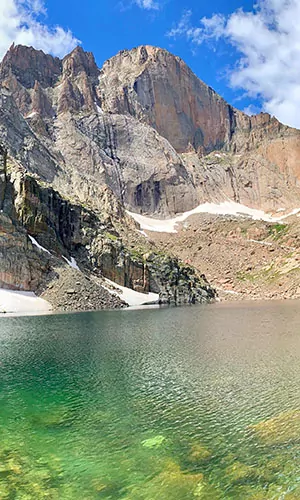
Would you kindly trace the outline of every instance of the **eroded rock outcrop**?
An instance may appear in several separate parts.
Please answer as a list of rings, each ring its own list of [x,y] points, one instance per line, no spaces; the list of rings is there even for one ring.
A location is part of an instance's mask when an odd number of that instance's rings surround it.
[[[13,221],[5,213],[0,213],[0,288],[28,291],[36,290],[42,281],[44,276],[49,269],[49,260],[46,255],[40,255],[36,252],[29,239],[26,231],[20,227],[16,227]]]
[[[46,186],[34,176],[20,170],[3,148],[2,160],[5,176],[0,183],[2,195],[3,212],[0,216],[0,287],[10,288],[16,290],[37,291],[56,308],[64,310],[84,310],[123,307],[122,301],[108,292],[102,285],[103,277],[108,278],[121,285],[143,293],[154,292],[160,294],[161,301],[175,304],[201,302],[214,299],[215,293],[193,270],[184,268],[178,260],[159,254],[153,244],[147,242],[143,236],[138,236],[139,245],[130,245],[130,234],[136,237],[137,229],[131,218],[127,216],[125,210],[109,188],[103,192],[101,213],[91,210],[64,198],[50,186]],[[127,240],[123,241],[122,232],[126,233]]]

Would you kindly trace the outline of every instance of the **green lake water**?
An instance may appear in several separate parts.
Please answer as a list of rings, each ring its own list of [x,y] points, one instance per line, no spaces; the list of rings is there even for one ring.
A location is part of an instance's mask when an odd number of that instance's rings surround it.
[[[274,302],[270,303],[219,304],[207,306],[107,312],[0,319],[0,499],[18,500],[65,499],[161,500],[218,499],[289,500],[300,499],[300,302]]]

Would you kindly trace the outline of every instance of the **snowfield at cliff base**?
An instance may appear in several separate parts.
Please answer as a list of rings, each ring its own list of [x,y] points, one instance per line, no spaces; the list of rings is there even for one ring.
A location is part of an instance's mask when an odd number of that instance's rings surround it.
[[[46,301],[38,297],[32,292],[13,291],[4,289],[0,289],[0,316],[4,315],[13,314],[27,315],[28,314],[43,314],[51,311],[52,309],[51,305]],[[115,290],[108,290],[112,293],[116,294],[130,306],[135,307],[141,306],[147,303],[158,303],[159,295],[154,293],[144,294],[122,286],[108,280],[105,281],[113,286]]]
[[[161,220],[127,211],[128,214],[133,217],[135,221],[139,223],[142,230],[146,230],[156,232],[177,233],[176,226],[177,224],[183,222],[192,215],[200,214],[227,215],[242,217],[249,217],[255,220],[262,220],[266,222],[279,222],[292,215],[296,215],[300,212],[300,208],[295,209],[290,213],[279,216],[275,216],[267,214],[264,211],[250,208],[244,205],[229,200],[218,204],[214,203],[204,203],[189,211],[170,219]]]
[[[131,307],[141,306],[145,304],[154,303],[158,303],[159,299],[159,294],[151,293],[141,293],[129,288],[120,285],[105,278],[106,283],[111,285],[116,289],[112,290],[105,287],[110,293],[115,293]]]
[[[32,292],[15,291],[4,289],[0,289],[0,316],[3,316],[11,314],[27,315],[28,314],[43,314],[51,311],[52,309],[51,305],[46,301],[38,297]],[[154,293],[148,293],[148,294],[137,292],[131,289],[119,285],[109,280],[104,280],[115,288],[114,290],[108,289],[112,293],[116,294],[130,306],[135,307],[141,306],[147,303],[158,303],[159,295]]]
[[[40,314],[48,312],[52,309],[51,305],[46,301],[38,297],[32,292],[15,291],[4,289],[0,289],[0,315],[5,314],[14,314],[18,313],[22,314]]]

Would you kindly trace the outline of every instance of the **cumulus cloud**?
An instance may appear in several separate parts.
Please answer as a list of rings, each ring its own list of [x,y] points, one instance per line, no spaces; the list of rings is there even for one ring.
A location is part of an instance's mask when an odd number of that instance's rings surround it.
[[[226,20],[224,16],[220,14],[215,14],[210,18],[203,17],[199,26],[193,26],[191,21],[193,12],[190,10],[186,10],[183,14],[177,26],[170,30],[167,34],[167,36],[172,38],[176,38],[184,36],[195,45],[199,45],[208,40],[213,39],[217,40],[224,35],[224,31],[226,23]]]
[[[72,34],[69,30],[64,30],[61,26],[50,27],[43,23],[40,19],[46,15],[46,10],[42,0],[0,0],[0,60],[2,58],[12,43],[32,46],[57,56],[62,57],[73,49],[79,42]]]
[[[157,10],[159,7],[159,5],[157,1],[153,0],[135,0],[135,3],[141,8],[148,10]]]
[[[249,96],[262,99],[264,110],[275,116],[284,123],[300,128],[300,22],[300,0],[258,0],[253,11],[247,12],[241,9],[234,12],[226,18],[220,14],[216,14],[210,18],[202,18],[198,25],[194,26],[191,21],[192,13],[185,13],[177,26],[167,34],[173,37],[183,36],[194,45],[198,45],[208,40],[218,41],[222,38],[237,49],[238,57],[237,63],[230,73],[230,83],[232,87],[245,90]]]

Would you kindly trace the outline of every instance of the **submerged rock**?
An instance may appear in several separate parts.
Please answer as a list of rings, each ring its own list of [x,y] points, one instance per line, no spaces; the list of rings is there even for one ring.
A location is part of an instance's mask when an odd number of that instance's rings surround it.
[[[191,462],[198,463],[207,462],[212,456],[211,452],[206,448],[200,444],[196,444],[191,447],[191,451],[187,459]]]
[[[290,492],[285,495],[285,500],[299,500],[300,496],[300,487],[299,487],[294,490],[295,491]]]
[[[155,437],[147,439],[142,442],[142,445],[147,448],[154,448],[159,447],[164,443],[166,439],[165,437],[161,435],[160,435],[155,436]]]
[[[36,413],[29,417],[29,422],[35,427],[43,427],[49,429],[68,426],[72,424],[72,416],[71,411],[67,408],[62,407],[62,408],[53,409],[46,412],[40,413]]]
[[[199,499],[216,500],[220,498],[217,490],[209,486],[204,478],[203,474],[192,474],[182,471],[178,465],[173,462],[169,462],[164,470],[153,478],[139,486],[132,487],[131,492],[124,498],[127,500],[191,500]]]
[[[284,444],[290,442],[300,442],[300,410],[290,410],[292,411],[284,412],[277,416],[249,427],[255,437],[259,439],[263,444],[271,446]]]
[[[60,479],[63,474],[62,468],[59,460],[55,457],[50,457],[44,460],[40,459],[36,460],[32,457],[24,450],[19,449],[11,443],[7,443],[7,447],[0,448],[0,496],[1,500],[21,499],[28,499],[41,500],[47,498],[54,500],[58,500],[61,498],[70,498],[64,496],[63,488],[59,488]]]
[[[250,482],[258,478],[259,472],[254,468],[248,465],[242,463],[237,461],[226,469],[226,474],[228,478],[232,484],[241,484]]]

